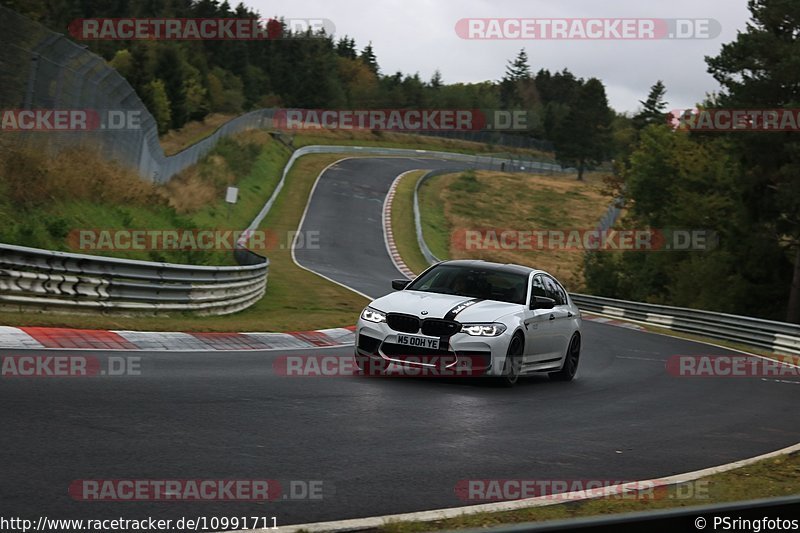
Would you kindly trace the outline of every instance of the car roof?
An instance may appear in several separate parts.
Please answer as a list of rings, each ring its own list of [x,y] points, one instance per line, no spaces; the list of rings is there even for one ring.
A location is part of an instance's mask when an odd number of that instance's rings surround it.
[[[468,267],[477,267],[489,270],[494,270],[500,272],[514,273],[519,274],[528,275],[534,272],[542,272],[530,267],[514,264],[505,264],[485,261],[483,260],[449,260],[438,264],[443,264]]]

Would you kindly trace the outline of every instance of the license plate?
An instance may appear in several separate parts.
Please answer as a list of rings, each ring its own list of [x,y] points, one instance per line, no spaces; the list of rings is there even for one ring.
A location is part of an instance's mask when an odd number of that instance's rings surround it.
[[[439,339],[405,335],[397,335],[397,344],[430,349],[439,349]]]

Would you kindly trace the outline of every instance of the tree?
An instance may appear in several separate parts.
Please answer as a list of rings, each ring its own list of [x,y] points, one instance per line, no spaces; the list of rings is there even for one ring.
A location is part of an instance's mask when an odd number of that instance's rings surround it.
[[[164,134],[169,130],[171,123],[171,107],[163,81],[156,79],[146,85],[143,92],[143,96],[148,108],[150,109],[156,122],[159,134]]]
[[[505,75],[503,79],[507,79],[511,81],[517,81],[529,79],[532,77],[531,76],[527,53],[523,47],[514,60],[508,62]]]
[[[724,140],[716,138],[701,143],[687,135],[675,133],[665,124],[647,126],[642,132],[630,158],[630,167],[626,173],[626,193],[628,204],[625,217],[620,223],[621,229],[655,228],[668,238],[670,228],[690,228],[711,230],[719,235],[720,246],[701,251],[661,251],[654,253],[631,251],[620,254],[597,252],[590,257],[586,269],[587,287],[594,293],[625,299],[734,313],[762,311],[747,295],[758,291],[760,280],[751,280],[747,268],[739,268],[742,238],[748,228],[739,197],[741,193],[738,182],[740,169],[729,153],[730,148]],[[758,257],[760,261],[774,256]]]
[[[185,64],[175,43],[167,43],[157,56],[154,74],[156,78],[162,80],[170,103],[171,115],[171,127],[180,128],[185,124],[189,116],[189,111],[187,107],[186,88],[184,77],[184,68]]]
[[[532,79],[528,62],[528,57],[524,47],[513,60],[509,60],[503,77],[500,82],[500,95],[502,104],[505,109],[509,109],[521,107],[525,107],[525,100],[530,100],[529,94],[532,88],[535,92],[535,84]]]
[[[633,121],[634,126],[638,131],[650,124],[663,124],[666,120],[666,112],[667,103],[664,99],[666,93],[666,89],[662,81],[658,80],[651,88],[648,96],[645,101],[639,101],[642,106],[642,110],[634,116]]]
[[[358,55],[356,49],[355,40],[346,36],[345,36],[337,41],[336,48],[336,52],[338,56],[350,59],[357,59]]]
[[[611,126],[614,112],[609,108],[604,86],[598,79],[592,78],[579,86],[576,100],[563,121],[556,129],[555,136],[556,153],[559,160],[566,164],[575,165],[578,171],[578,180],[582,180],[585,169],[589,166],[599,164],[607,158],[612,147]]]
[[[720,107],[755,109],[792,108],[800,107],[800,68],[800,50],[798,38],[800,34],[800,3],[790,0],[750,0],[748,4],[752,18],[745,31],[738,34],[735,41],[724,45],[718,56],[706,58],[708,70],[724,89],[718,98]],[[734,152],[745,169],[743,198],[752,219],[751,239],[762,239],[785,251],[782,262],[770,265],[775,283],[786,288],[786,320],[800,324],[800,187],[797,182],[800,171],[800,141],[795,133],[763,133],[751,132],[733,134]],[[786,264],[793,265],[793,273],[788,278],[776,277]]]
[[[437,68],[434,73],[430,80],[429,85],[432,89],[440,89],[444,85],[442,76],[440,70]]]
[[[376,56],[373,49],[371,40],[363,50],[359,57],[370,69],[374,74],[378,75],[379,71],[379,67]]]

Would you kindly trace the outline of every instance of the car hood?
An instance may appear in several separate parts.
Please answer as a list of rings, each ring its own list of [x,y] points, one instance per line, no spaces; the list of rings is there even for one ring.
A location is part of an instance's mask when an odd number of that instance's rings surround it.
[[[386,313],[392,312],[412,315],[422,318],[443,318],[449,312],[465,302],[469,302],[475,299],[463,296],[433,293],[404,290],[395,292],[380,298],[372,302],[371,307]],[[458,313],[454,319],[463,323],[470,322],[493,321],[503,316],[520,310],[524,305],[488,300],[482,300],[467,307]],[[425,310],[428,314],[422,314]]]

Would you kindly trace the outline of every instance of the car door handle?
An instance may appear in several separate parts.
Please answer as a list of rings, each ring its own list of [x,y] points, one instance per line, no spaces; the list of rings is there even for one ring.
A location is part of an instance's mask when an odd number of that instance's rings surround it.
[[[573,313],[569,312],[567,314],[568,319],[569,318],[570,318],[574,316]]]
[[[550,314],[549,319],[549,320],[553,321],[551,320],[555,320],[555,316],[554,314]]]

